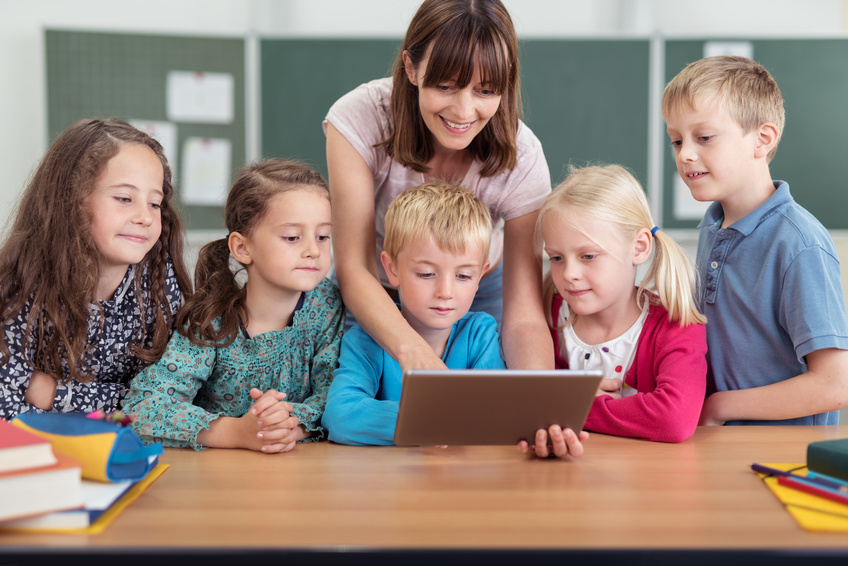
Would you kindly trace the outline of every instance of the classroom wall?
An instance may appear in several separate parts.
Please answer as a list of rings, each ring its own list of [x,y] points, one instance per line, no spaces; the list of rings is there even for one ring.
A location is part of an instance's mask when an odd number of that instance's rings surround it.
[[[0,186],[0,227],[6,223],[19,194],[49,142],[47,135],[43,29],[49,28],[189,35],[242,36],[254,32],[273,37],[341,37],[400,38],[421,0],[178,0],[115,1],[111,0],[0,0],[0,97],[0,170],[4,178]],[[848,0],[745,0],[689,0],[504,0],[515,22],[520,37],[537,38],[645,36],[656,33],[674,37],[728,35],[783,37],[812,37],[842,35],[848,30]],[[209,233],[190,234],[189,260],[192,264],[196,248],[210,237]],[[688,251],[694,249],[694,234],[683,232],[677,234]],[[848,234],[833,233],[840,251],[848,249]],[[848,273],[843,286],[848,290]]]
[[[199,35],[244,35],[252,31],[285,37],[401,37],[420,0],[169,0],[122,1],[102,0],[0,0],[0,125],[0,173],[0,223],[1,227],[47,144],[45,77],[42,30],[46,27],[90,30]],[[505,0],[521,37],[548,38],[661,33],[674,36],[728,34],[787,36],[811,36],[840,34],[848,30],[848,0],[688,0]]]

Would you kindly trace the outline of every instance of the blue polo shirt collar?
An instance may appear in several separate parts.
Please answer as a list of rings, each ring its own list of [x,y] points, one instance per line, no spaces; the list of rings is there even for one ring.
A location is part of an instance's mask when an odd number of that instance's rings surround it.
[[[775,191],[767,200],[754,210],[728,227],[746,236],[750,235],[758,225],[780,207],[792,202],[789,186],[785,181],[774,180]],[[722,205],[718,202],[712,202],[698,228],[713,226],[718,229],[724,216]]]

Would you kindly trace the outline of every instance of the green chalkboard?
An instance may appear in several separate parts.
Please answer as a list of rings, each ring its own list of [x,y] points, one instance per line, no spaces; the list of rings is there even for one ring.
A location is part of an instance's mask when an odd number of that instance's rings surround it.
[[[770,166],[772,178],[788,181],[794,198],[814,215],[829,229],[848,229],[848,178],[844,171],[848,155],[848,48],[848,41],[840,39],[753,40],[753,58],[769,70],[780,86],[785,101],[786,124],[776,155]],[[703,57],[704,40],[694,41],[666,42],[666,81],[670,80],[687,64]],[[673,180],[677,174],[671,149],[664,153],[664,226],[694,228],[698,221],[682,221],[673,217]],[[722,38],[721,41],[745,41],[745,38],[733,39]]]
[[[166,81],[169,70],[230,73],[234,79],[234,120],[229,124],[177,123],[178,149],[188,137],[227,138],[232,144],[232,172],[245,163],[245,40],[240,38],[213,38],[118,34],[56,30],[46,30],[45,37],[48,103],[48,127],[51,140],[75,120],[91,117],[166,121]],[[223,227],[221,208],[216,206],[184,206],[182,208],[187,227],[193,229],[213,229]],[[179,195],[179,176],[174,181]]]
[[[389,75],[400,45],[400,40],[274,39],[262,39],[261,44],[261,108],[262,152],[264,156],[292,158],[307,162],[326,176],[326,141],[322,127],[322,122],[332,104],[343,95],[364,82]]]
[[[630,168],[644,186],[647,181],[650,41],[646,40],[526,40],[521,45],[521,68],[525,121],[542,142],[554,185],[564,180],[569,164],[580,166],[592,163],[617,163]]]
[[[648,131],[650,40],[608,39],[542,40],[522,40],[520,53],[525,121],[543,143],[554,185],[563,179],[569,163],[615,162],[628,166],[645,184],[649,160]],[[76,119],[92,116],[147,120],[166,120],[165,83],[170,70],[196,70],[231,73],[235,80],[235,119],[230,125],[178,123],[178,146],[189,136],[228,138],[233,143],[232,171],[245,163],[245,39],[186,37],[50,30],[45,33],[49,134],[51,139]],[[787,125],[771,170],[773,177],[789,181],[796,199],[831,229],[848,229],[848,220],[840,213],[848,207],[848,189],[840,168],[848,155],[848,112],[848,41],[841,39],[753,40],[754,57],[774,74],[786,99]],[[292,157],[307,161],[326,174],[325,141],[320,124],[333,102],[360,83],[389,74],[401,40],[315,39],[264,39],[260,39],[260,106],[259,113],[262,155]],[[666,82],[688,63],[702,57],[704,40],[672,40],[664,42]],[[692,229],[698,221],[675,218],[673,181],[677,175],[669,148],[663,150],[663,227]],[[219,207],[185,206],[188,228],[218,228],[223,226]]]
[[[525,121],[542,142],[554,184],[562,179],[568,163],[583,164],[600,161],[621,163],[631,168],[644,184],[648,165],[648,113],[649,41],[586,40],[552,41],[529,40],[522,42],[520,55]],[[400,40],[319,40],[265,39],[261,41],[262,149],[264,155],[297,158],[308,162],[326,174],[325,139],[320,124],[331,105],[341,96],[363,82],[389,75]]]

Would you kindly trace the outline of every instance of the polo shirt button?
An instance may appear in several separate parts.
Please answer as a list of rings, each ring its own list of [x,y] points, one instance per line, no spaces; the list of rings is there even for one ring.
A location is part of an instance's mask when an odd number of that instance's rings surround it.
[[[712,269],[717,269],[719,264],[715,261],[714,261],[710,264]]]

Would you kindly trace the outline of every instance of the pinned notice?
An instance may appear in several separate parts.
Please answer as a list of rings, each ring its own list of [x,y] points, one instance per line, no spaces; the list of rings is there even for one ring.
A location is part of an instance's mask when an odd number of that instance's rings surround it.
[[[191,137],[186,139],[183,146],[181,200],[185,204],[218,206],[225,205],[231,169],[231,163],[232,145],[230,140],[224,139]]]
[[[675,174],[673,183],[674,189],[674,215],[677,220],[701,220],[712,202],[701,202],[694,199],[688,187],[680,177],[679,175]]]
[[[732,42],[716,41],[709,41],[704,44],[703,53],[703,57],[720,56],[739,56],[753,59],[753,43],[745,41]]]
[[[230,124],[234,120],[234,77],[228,73],[208,73],[196,71],[170,71],[167,77],[167,116],[169,121],[180,122]]]
[[[176,125],[170,122],[138,120],[130,120],[131,125],[152,137],[162,145],[171,170],[173,179],[178,178],[177,157],[178,146],[177,137],[177,129]]]

